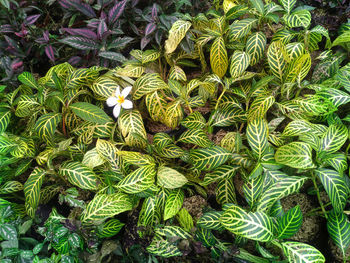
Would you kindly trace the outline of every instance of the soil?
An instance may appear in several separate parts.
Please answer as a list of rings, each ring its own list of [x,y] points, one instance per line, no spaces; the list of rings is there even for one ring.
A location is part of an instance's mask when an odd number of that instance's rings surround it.
[[[196,196],[189,197],[184,199],[183,206],[190,214],[196,222],[202,215],[203,213],[203,211],[202,211],[205,206],[207,206],[207,202],[204,198],[199,195],[194,195]]]

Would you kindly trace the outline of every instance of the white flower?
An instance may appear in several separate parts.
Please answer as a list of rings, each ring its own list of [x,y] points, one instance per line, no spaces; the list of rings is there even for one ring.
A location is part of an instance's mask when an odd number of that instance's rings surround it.
[[[113,112],[114,117],[116,118],[120,115],[121,107],[125,109],[131,109],[133,106],[132,101],[125,99],[129,94],[132,88],[133,87],[129,86],[123,89],[121,93],[119,88],[118,86],[115,92],[116,93],[111,94],[113,95],[107,99],[106,104],[110,107],[114,107]]]

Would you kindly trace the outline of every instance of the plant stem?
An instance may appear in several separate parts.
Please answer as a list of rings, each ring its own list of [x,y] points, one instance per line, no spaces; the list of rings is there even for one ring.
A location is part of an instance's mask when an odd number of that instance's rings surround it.
[[[220,95],[217,101],[215,107],[215,109],[216,111],[219,105],[219,101],[220,102],[222,98],[225,93],[226,90],[224,89]]]
[[[319,189],[317,185],[316,179],[316,175],[315,177],[313,170],[311,173],[313,183],[316,190],[317,197],[321,208],[324,215],[327,220],[328,218],[327,213],[324,207],[323,202],[321,199]]]

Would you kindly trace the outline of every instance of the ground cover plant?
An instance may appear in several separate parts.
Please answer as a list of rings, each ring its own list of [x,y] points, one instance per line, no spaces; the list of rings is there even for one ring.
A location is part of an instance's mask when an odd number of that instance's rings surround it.
[[[2,262],[22,261],[27,262],[161,262],[189,261],[220,262],[349,262],[350,224],[348,219],[350,186],[348,163],[349,156],[350,88],[350,25],[345,22],[333,38],[327,29],[312,22],[310,8],[293,0],[269,1],[255,0],[247,1],[213,1],[213,9],[204,13],[183,14],[171,26],[164,45],[150,47],[147,40],[140,41],[141,49],[133,49],[120,66],[110,68],[104,63],[82,69],[66,62],[55,65],[39,77],[25,71],[18,76],[19,85],[15,89],[3,86],[0,98],[0,240]],[[161,11],[156,4],[142,12],[149,31],[166,30],[161,26],[155,30],[153,25]],[[69,5],[67,17],[74,17],[69,8],[74,7],[85,15],[93,13],[84,2],[61,1],[61,6]],[[314,238],[301,236],[309,222],[320,229]],[[99,11],[100,23],[95,34],[103,35],[103,11]],[[71,44],[78,38],[69,35],[63,42]],[[189,1],[181,1],[176,8],[180,11]],[[87,54],[102,52],[97,48],[89,50]],[[103,10],[101,3],[94,10]],[[311,204],[307,207],[301,196]],[[106,54],[108,60],[116,57]]]

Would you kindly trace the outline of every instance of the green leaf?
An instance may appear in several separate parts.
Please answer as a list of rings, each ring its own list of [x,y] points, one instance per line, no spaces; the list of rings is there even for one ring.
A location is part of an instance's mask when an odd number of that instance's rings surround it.
[[[339,175],[339,173],[331,169],[321,168],[319,168],[315,170],[315,175],[319,178],[330,199],[330,200],[335,211],[340,213],[343,212],[345,206],[347,201],[347,198],[349,194],[349,189],[347,185],[343,176]]]
[[[122,134],[124,138],[126,145],[134,147],[143,148],[146,146],[147,140],[146,130],[145,129],[142,117],[139,111],[135,110],[131,110],[133,111],[125,111],[118,119],[118,127]]]
[[[34,128],[35,132],[39,135],[40,138],[47,142],[50,142],[54,134],[58,124],[61,120],[61,114],[59,113],[47,113],[49,114],[42,115],[36,122]]]
[[[33,75],[29,72],[24,72],[19,75],[18,76],[18,80],[25,85],[26,85],[32,88],[37,89],[38,89],[38,84],[36,80]]]
[[[347,31],[345,32],[340,35],[333,41],[332,46],[333,47],[341,44],[348,43],[350,40],[350,31]]]
[[[262,193],[257,205],[257,211],[267,212],[267,214],[275,202],[287,196],[297,192],[302,186],[307,179],[307,177],[293,176],[281,176],[276,182],[271,185]]]
[[[5,131],[6,131],[7,128],[10,122],[11,115],[11,111],[7,110],[4,110],[0,109],[0,134],[1,134]]]
[[[132,194],[138,193],[143,191],[146,190],[151,187],[154,183],[156,172],[154,165],[147,165],[139,168],[134,171],[128,175],[118,183],[116,187],[127,193]]]
[[[229,38],[230,41],[234,41],[243,37],[247,35],[251,30],[252,26],[256,23],[257,19],[248,18],[240,20],[238,19],[230,25]]]
[[[20,191],[24,190],[23,189],[23,184],[17,181],[6,181],[0,188],[0,194],[8,194]]]
[[[295,5],[297,1],[295,0],[279,0],[279,2],[280,2],[287,13],[288,14],[293,10],[294,6]]]
[[[191,230],[193,227],[193,221],[192,217],[189,213],[185,208],[182,208],[177,214],[177,219],[180,225],[187,231],[191,231]]]
[[[274,238],[273,229],[274,221],[268,216],[262,212],[248,213],[238,206],[231,204],[229,208],[225,210],[220,219],[221,224],[228,230],[235,234],[246,238],[258,241],[266,242],[270,241]]]
[[[220,218],[222,214],[222,212],[220,211],[209,211],[211,212],[207,212],[202,215],[197,222],[197,225],[203,228],[215,230],[221,230],[222,228],[222,226],[220,222]]]
[[[98,188],[98,181],[97,177],[92,170],[88,167],[78,162],[70,162],[62,165],[59,170],[59,174],[67,178],[69,182],[83,189],[90,190],[97,190]]]
[[[344,258],[346,257],[346,252],[350,244],[350,223],[347,217],[344,213],[338,213],[332,210],[328,215],[327,222],[327,226],[328,232],[331,238],[334,242],[341,250]]]
[[[177,47],[185,36],[187,32],[191,26],[191,23],[187,21],[181,20],[177,20],[174,24],[173,22],[171,29],[170,29],[168,38],[165,42],[165,53],[168,54],[172,53]]]
[[[0,227],[0,237],[4,240],[17,240],[18,236],[17,232],[16,227],[10,224],[2,224]],[[2,247],[4,250],[3,244],[5,243],[2,243]],[[10,262],[12,262],[11,260]],[[6,249],[5,250],[6,252]]]
[[[322,135],[321,140],[321,146],[320,151],[323,151],[328,153],[332,153],[336,152],[343,146],[346,141],[348,137],[349,132],[346,126],[344,125],[339,125],[334,124],[330,125],[327,131]]]
[[[152,92],[154,93],[150,93],[145,96],[145,100],[146,106],[151,117],[154,121],[158,121],[162,122],[164,119],[166,115],[165,111],[166,111],[167,102],[163,96],[157,91]]]
[[[251,3],[256,10],[262,15],[266,12],[265,11],[264,4],[262,0],[250,0]]]
[[[210,52],[210,60],[212,71],[216,74],[221,78],[224,76],[227,70],[228,64],[228,60],[227,51],[225,45],[224,39],[220,36],[220,37],[216,38],[211,47]]]
[[[213,120],[211,124],[212,126],[221,127],[226,127],[238,122],[245,122],[247,118],[246,112],[239,108],[231,107],[227,106],[223,108],[220,108],[214,112],[210,118]]]
[[[209,139],[206,133],[201,129],[190,129],[182,133],[177,142],[188,143],[194,144],[204,148],[212,145],[212,143]]]
[[[289,242],[285,242],[281,243],[284,254],[287,256],[289,262],[308,263],[324,263],[325,259],[321,252],[314,248],[314,247],[307,244],[301,243],[300,242],[288,241]]]
[[[116,235],[121,229],[125,224],[116,219],[113,218],[108,221],[101,226],[98,231],[98,236],[104,238],[112,237]]]
[[[207,148],[201,149],[197,149],[190,151],[190,160],[192,164],[196,169],[201,170],[206,170],[204,171],[212,170],[223,164],[229,159],[231,155],[228,151],[221,147],[217,146],[213,146]]]
[[[329,154],[325,155],[322,159],[324,162],[332,167],[341,174],[348,168],[347,161],[345,154],[341,153],[336,153],[334,154]]]
[[[81,219],[83,223],[88,223],[105,220],[106,219],[114,216],[125,211],[131,210],[133,206],[129,196],[125,194],[121,193],[117,193],[113,194],[98,194],[92,199],[83,212]]]
[[[275,159],[277,163],[280,163],[294,168],[298,168],[305,169],[314,168],[315,166],[312,161],[312,149],[310,145],[306,143],[300,142],[292,142],[277,149],[276,153],[275,154]]]
[[[247,139],[250,146],[255,156],[256,156],[260,159],[261,159],[267,149],[268,145],[268,125],[266,120],[261,118],[258,118],[248,122],[247,131]]]
[[[191,235],[180,227],[178,226],[165,226],[161,228],[155,228],[155,234],[156,234],[167,237],[167,238],[178,237],[182,239],[187,239],[191,238]]]
[[[155,163],[155,162],[154,158],[149,155],[138,152],[128,151],[118,151],[118,154],[126,164],[133,165],[141,166],[148,165],[154,165]]]
[[[266,43],[266,37],[264,33],[260,32],[256,32],[249,36],[246,43],[246,53],[250,55],[250,65],[254,65],[259,62],[259,61],[263,56],[265,51]]]
[[[282,82],[283,82],[284,74],[287,64],[286,57],[287,52],[285,47],[283,43],[279,41],[273,41],[270,45],[267,53],[268,63],[272,73]]]
[[[343,91],[333,88],[327,87],[327,88],[316,93],[319,95],[327,99],[332,102],[335,107],[338,107],[347,103],[350,102],[350,95],[347,93]]]
[[[70,104],[70,109],[79,117],[84,120],[87,121],[98,124],[105,124],[112,121],[112,119],[100,108],[92,104],[85,102],[77,102],[71,105]]]
[[[222,179],[217,183],[216,190],[216,199],[219,204],[224,205],[222,204],[233,203],[237,203],[235,189],[234,185],[233,178],[228,178],[230,179]]]
[[[97,151],[95,147],[94,149],[87,151],[84,155],[82,162],[82,164],[92,169],[105,163],[105,161]]]
[[[37,207],[39,203],[40,197],[40,191],[46,172],[43,168],[36,167],[30,175],[24,185],[25,205],[26,210],[28,215],[33,218],[34,218]]]
[[[239,168],[238,166],[226,165],[222,165],[213,170],[213,172],[205,174],[204,181],[203,179],[202,185],[208,185],[219,180],[225,179],[229,179],[233,177],[236,173],[237,169]]]
[[[115,92],[116,88],[118,85],[115,81],[110,78],[102,76],[94,81],[93,83],[90,87],[93,92],[97,95],[105,100],[107,100],[108,97],[111,97],[114,92]]]
[[[256,205],[262,193],[264,185],[264,176],[260,175],[249,180],[243,185],[243,188],[244,196],[248,203],[251,209]]]
[[[290,238],[296,234],[299,230],[302,224],[303,219],[302,214],[302,213],[299,206],[295,206],[286,213],[280,218],[278,220],[278,238],[281,239],[286,239]]]
[[[285,127],[282,135],[287,137],[298,136],[303,135],[307,133],[311,133],[316,135],[320,135],[324,132],[319,129],[319,126],[316,125],[305,120],[296,120],[292,121]]]
[[[174,245],[166,240],[160,239],[158,240],[156,239],[152,241],[152,243],[145,249],[150,253],[161,257],[168,258],[176,256],[181,256],[182,254],[182,252]]]
[[[96,150],[100,156],[110,164],[113,171],[119,171],[119,165],[118,150],[114,144],[108,141],[100,139],[98,139],[96,143]]]
[[[170,70],[169,75],[169,79],[172,80],[180,81],[184,82],[187,81],[186,73],[183,70],[183,69],[178,66],[174,65]]]
[[[259,95],[255,100],[254,100],[249,109],[248,114],[248,120],[251,120],[259,118],[264,118],[266,114],[270,107],[274,104],[275,100],[274,96]]]
[[[183,204],[184,198],[184,194],[182,190],[180,189],[176,190],[172,190],[174,191],[170,193],[166,201],[164,211],[164,220],[167,220],[173,217],[178,213],[181,208]]]
[[[146,95],[155,91],[162,89],[168,89],[168,85],[162,80],[161,76],[157,73],[148,73],[137,79],[133,86],[133,100],[137,100]]]
[[[305,29],[308,28],[311,22],[311,14],[308,10],[302,9],[304,10],[299,10],[292,13],[293,14],[287,15],[285,18],[286,25],[292,28],[299,27],[304,27]]]
[[[230,73],[232,78],[237,78],[241,76],[248,67],[250,62],[250,56],[248,53],[241,51],[236,50],[231,57],[230,69]]]
[[[172,189],[179,188],[186,184],[188,181],[186,177],[174,169],[168,167],[162,166],[161,165],[158,169],[157,178],[157,182],[159,186],[169,189]]]
[[[98,76],[99,75],[98,71],[95,70],[91,68],[80,68],[73,71],[73,72],[68,75],[66,82],[66,88],[72,90],[80,87],[83,85],[88,85],[92,83]]]
[[[189,115],[180,122],[180,124],[186,128],[191,129],[201,129],[205,127],[206,121],[205,119],[200,112],[196,111]]]

